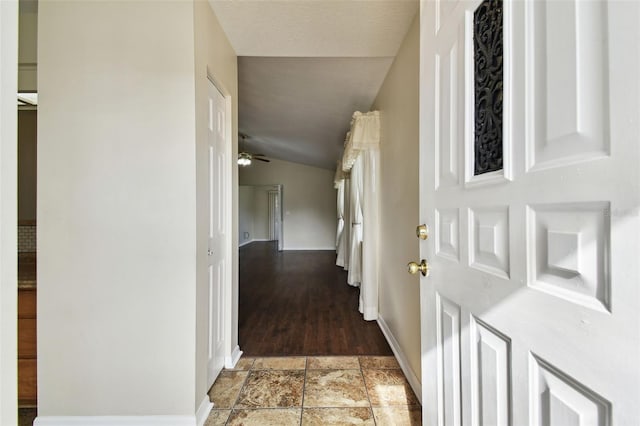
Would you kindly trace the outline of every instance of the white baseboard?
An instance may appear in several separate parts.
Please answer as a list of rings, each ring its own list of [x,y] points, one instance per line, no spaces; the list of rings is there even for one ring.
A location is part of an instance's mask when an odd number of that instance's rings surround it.
[[[327,247],[290,247],[286,246],[288,247],[283,247],[283,251],[336,251],[335,246]],[[278,240],[262,239],[252,239],[239,244],[239,248],[254,242],[261,242],[276,241]]]
[[[409,362],[396,339],[382,316],[378,315],[377,322],[392,350],[404,374],[408,381],[421,404],[422,404],[422,392],[421,379],[417,377],[410,367]]]
[[[196,416],[175,416],[167,415],[165,416],[38,416],[34,422],[34,426],[196,426]]]
[[[225,368],[230,369],[234,368],[243,353],[240,349],[238,345],[232,350],[232,352],[230,356],[225,357]]]
[[[277,241],[278,240],[262,239],[252,239],[239,244],[239,247],[242,247],[251,243],[256,242]]]
[[[208,395],[205,395],[196,413],[196,426],[203,426],[211,411],[213,407],[213,403],[210,400]]]
[[[283,250],[286,251],[331,251],[335,252],[335,247],[284,247]]]

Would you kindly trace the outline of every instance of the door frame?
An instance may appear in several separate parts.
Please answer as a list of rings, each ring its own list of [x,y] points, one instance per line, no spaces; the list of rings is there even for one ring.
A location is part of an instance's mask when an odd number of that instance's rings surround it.
[[[17,239],[17,103],[16,99],[18,78],[18,1],[0,1],[0,8],[0,220],[0,322],[3,326],[0,330],[0,375],[3,379],[0,383],[0,424],[17,424],[17,259],[16,255]]]
[[[237,318],[238,311],[237,302],[234,306],[234,290],[233,281],[234,274],[233,265],[238,263],[233,261],[233,257],[238,255],[234,249],[233,239],[235,235],[235,245],[237,248],[237,233],[233,231],[234,195],[234,187],[237,180],[237,173],[235,181],[233,172],[237,153],[234,149],[232,95],[215,75],[207,68],[207,80],[223,95],[225,102],[225,141],[226,151],[229,155],[229,160],[225,165],[224,173],[226,184],[222,189],[224,193],[223,198],[226,208],[224,224],[225,239],[224,243],[226,252],[224,267],[225,272],[222,287],[224,311],[222,317],[224,336],[224,367],[233,368],[242,354],[238,345],[233,346],[233,331],[237,329],[237,319],[234,325],[234,318]]]
[[[284,218],[283,213],[283,184],[276,184],[277,197],[277,201],[278,203],[276,209],[276,216],[279,221],[279,225],[277,231],[278,247],[278,251],[283,251],[283,244],[284,246],[283,237],[283,222]]]

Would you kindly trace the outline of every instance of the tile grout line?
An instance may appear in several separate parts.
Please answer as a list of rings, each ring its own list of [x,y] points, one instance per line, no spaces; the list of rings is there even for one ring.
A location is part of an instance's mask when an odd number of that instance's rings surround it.
[[[231,405],[231,410],[227,419],[225,422],[225,426],[228,425],[229,421],[231,418],[235,410],[235,405],[236,405],[245,386],[256,362],[257,358],[254,358],[252,363],[248,370],[247,369],[247,374],[243,381],[237,396],[236,397],[234,401]]]
[[[301,403],[300,420],[299,425],[301,426],[302,425],[304,409],[304,401],[306,393],[306,385],[308,366],[308,357],[305,357],[305,366],[303,380],[302,398]]]
[[[371,416],[373,420],[374,426],[377,425],[377,424],[373,410],[373,408],[369,394],[367,384],[365,378],[363,369],[361,361],[360,362],[361,357],[359,356],[356,358],[358,359],[358,363],[360,367],[360,371],[362,378],[365,390],[365,392],[367,396],[367,400],[369,404],[369,409],[371,413]]]

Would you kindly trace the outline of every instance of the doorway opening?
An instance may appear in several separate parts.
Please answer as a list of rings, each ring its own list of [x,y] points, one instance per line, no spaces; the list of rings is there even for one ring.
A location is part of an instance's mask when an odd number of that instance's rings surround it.
[[[273,246],[279,251],[283,250],[284,245],[283,224],[283,184],[275,184],[271,185],[239,185],[239,247],[243,246],[253,242],[264,242],[269,241],[274,242]]]

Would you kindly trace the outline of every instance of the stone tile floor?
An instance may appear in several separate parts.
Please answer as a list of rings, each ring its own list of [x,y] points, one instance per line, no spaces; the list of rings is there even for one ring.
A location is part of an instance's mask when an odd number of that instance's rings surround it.
[[[336,357],[297,357],[241,358],[234,369],[223,370],[211,389],[209,395],[214,407],[204,426],[230,425],[259,426],[316,425],[421,425],[421,406],[394,357],[366,356],[340,356]]]

